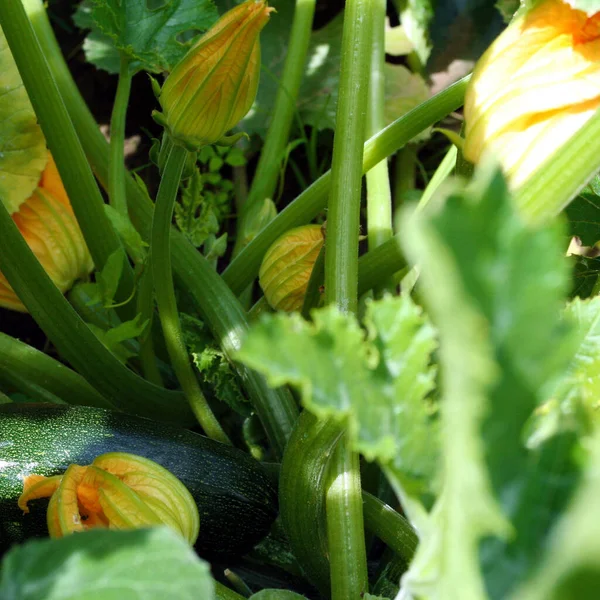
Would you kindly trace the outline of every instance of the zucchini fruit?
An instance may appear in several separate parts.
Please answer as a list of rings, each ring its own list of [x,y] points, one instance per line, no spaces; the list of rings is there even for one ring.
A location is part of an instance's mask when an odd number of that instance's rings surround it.
[[[125,452],[149,458],[166,468],[182,481],[194,497],[200,513],[200,534],[195,547],[201,556],[211,559],[231,558],[246,553],[267,534],[277,514],[277,490],[260,464],[242,451],[214,441],[193,432],[143,418],[97,408],[42,404],[0,404],[0,554],[11,545],[35,536],[47,536],[46,517],[47,500],[35,500],[30,503],[31,512],[25,516],[16,504],[23,489],[23,478],[32,473],[49,476],[63,473],[70,464],[89,465],[98,455],[109,452]]]

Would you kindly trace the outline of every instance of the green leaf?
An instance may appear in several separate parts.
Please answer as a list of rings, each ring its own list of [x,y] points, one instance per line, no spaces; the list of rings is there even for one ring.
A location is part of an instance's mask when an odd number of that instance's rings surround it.
[[[120,55],[111,38],[100,31],[96,25],[92,17],[92,11],[91,0],[83,0],[78,6],[73,16],[74,23],[82,30],[91,30],[83,42],[83,48],[87,62],[93,64],[96,68],[104,70],[112,74],[117,74],[120,70]]]
[[[333,417],[346,424],[352,446],[370,460],[376,459],[401,477],[423,486],[432,479],[438,457],[436,451],[436,428],[431,416],[431,409],[425,398],[432,389],[435,372],[430,365],[431,354],[437,346],[434,331],[419,309],[408,297],[396,298],[390,297],[368,304],[365,320],[368,331],[367,336],[353,316],[342,314],[332,307],[316,310],[312,313],[314,323],[307,323],[297,314],[266,315],[249,333],[237,357],[251,367],[265,374],[272,387],[292,383],[300,388],[304,406],[319,418]]]
[[[218,16],[212,0],[170,0],[166,2],[129,1],[113,0],[90,0],[92,9],[91,14],[98,31],[111,39],[114,47],[131,61],[130,69],[135,72],[143,69],[155,73],[170,70],[186,53],[197,38],[197,34],[205,32],[216,20]],[[103,63],[105,69],[108,64],[106,52]]]
[[[568,304],[564,312],[565,320],[574,326],[577,340],[577,348],[568,367],[548,401],[538,409],[530,428],[529,445],[533,447],[539,445],[544,440],[562,431],[573,431],[582,436],[587,436],[600,425],[600,296],[586,300],[576,299]]]
[[[275,589],[266,589],[252,595],[249,600],[306,600],[305,596],[302,596],[293,592],[287,590]]]
[[[185,342],[194,364],[197,368],[203,381],[212,387],[217,398],[227,404],[236,412],[244,416],[249,416],[252,412],[252,406],[241,390],[239,383],[234,370],[221,349],[214,344],[214,340],[201,321],[188,314],[182,313],[181,318]]]
[[[428,73],[447,71],[454,60],[476,61],[504,27],[502,14],[491,0],[419,0],[394,0],[405,31],[411,41],[422,64],[427,66]],[[511,9],[507,6],[503,6],[505,12]]]
[[[429,36],[429,27],[434,15],[435,0],[394,0],[402,22],[404,29],[414,48],[421,62],[425,64],[430,54],[432,45]]]
[[[578,488],[568,510],[560,520],[550,539],[543,563],[536,575],[513,596],[514,600],[593,600],[597,598],[600,581],[600,521],[592,516],[596,513],[600,489],[600,437],[596,434],[591,450],[591,454],[582,483]]]
[[[127,321],[107,330],[90,323],[88,325],[103,344],[108,349],[124,364],[128,359],[138,355],[138,346],[125,343],[132,341],[143,333],[148,324],[147,320],[142,322],[142,315],[138,314],[133,320]]]
[[[590,190],[582,193],[569,204],[565,210],[569,223],[569,231],[570,235],[579,237],[584,246],[593,246],[596,242],[600,240],[600,197],[594,193]]]
[[[94,530],[56,540],[31,541],[24,545],[13,548],[6,556],[3,562],[0,584],[0,597],[5,599],[32,600],[158,600],[169,598],[180,600],[211,600],[214,596],[214,586],[207,563],[201,561],[182,538],[170,530],[162,528],[126,531]]]
[[[109,220],[117,232],[121,240],[126,248],[129,255],[137,266],[144,263],[146,259],[148,245],[142,238],[131,222],[129,218],[120,213],[110,205],[104,205],[105,211]]]
[[[121,251],[118,250],[110,255],[101,271],[96,272],[96,284],[98,288],[100,301],[104,307],[110,307],[116,293],[124,265]]]
[[[22,82],[17,68],[1,28],[0,29],[0,197],[10,214],[14,213],[23,202],[29,198],[37,186],[48,159],[45,140]]]
[[[407,253],[421,265],[425,298],[440,331],[442,378],[442,453],[445,462],[443,487],[410,570],[403,581],[411,592],[431,598],[486,598],[508,598],[511,589],[529,575],[539,559],[539,550],[566,502],[578,473],[571,456],[574,441],[571,435],[557,436],[532,451],[525,447],[523,429],[534,410],[566,368],[574,350],[573,339],[559,313],[568,288],[568,265],[562,253],[563,233],[556,227],[537,229],[526,226],[515,211],[501,172],[484,164],[469,189],[454,192],[434,216],[416,218],[405,216],[401,225]],[[479,567],[481,558],[486,585]]]

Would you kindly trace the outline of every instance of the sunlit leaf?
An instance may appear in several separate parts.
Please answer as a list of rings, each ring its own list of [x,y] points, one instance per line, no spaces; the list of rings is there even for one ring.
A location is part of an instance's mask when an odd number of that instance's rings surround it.
[[[100,600],[162,600],[169,598],[180,600],[213,599],[214,587],[208,565],[199,559],[183,538],[166,528],[126,531],[94,530],[56,540],[31,541],[10,551],[4,559],[0,582],[0,597],[4,599],[35,600],[85,600],[93,598]]]
[[[352,445],[370,460],[377,460],[402,478],[424,487],[427,481],[431,482],[436,469],[437,455],[437,431],[430,406],[425,399],[433,387],[435,371],[430,365],[431,355],[437,346],[434,331],[420,310],[408,297],[394,298],[390,297],[368,304],[365,320],[368,332],[366,336],[353,316],[342,314],[332,306],[312,312],[314,324],[309,324],[298,315],[268,315],[251,330],[238,356],[245,363],[265,374],[273,387],[289,382],[299,387],[305,407],[319,417],[332,417],[346,424]]]
[[[39,125],[7,43],[1,28],[0,29],[0,197],[10,214],[14,213],[23,202],[29,198],[37,186],[48,159],[45,140]]]

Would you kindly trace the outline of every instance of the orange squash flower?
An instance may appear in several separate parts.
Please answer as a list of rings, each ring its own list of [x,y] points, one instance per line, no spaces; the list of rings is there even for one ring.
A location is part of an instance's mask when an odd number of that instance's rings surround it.
[[[313,269],[324,243],[323,227],[319,225],[306,225],[289,230],[274,242],[265,255],[259,273],[259,283],[270,306],[275,309],[289,312],[301,310],[308,285]]]
[[[513,188],[517,188],[538,169],[591,118],[600,106],[600,13],[590,14],[573,8],[563,0],[542,0],[530,10],[518,15],[490,47],[477,64],[465,99],[466,137],[463,154],[470,161],[477,164],[484,153],[491,153],[498,158]]]
[[[253,104],[258,87],[260,72],[260,51],[259,34],[269,19],[269,15],[274,9],[268,7],[266,0],[248,0],[229,11],[209,30],[175,67],[166,80],[160,92],[159,100],[164,113],[154,113],[155,118],[164,126],[173,138],[191,149],[217,142],[245,116]]]
[[[52,156],[48,152],[48,161],[38,186],[30,197],[21,204],[16,211],[12,213],[12,218],[33,252],[57,287],[63,292],[67,291],[77,279],[85,276],[91,271],[93,264],[82,234],[75,217]],[[13,290],[4,276],[0,272],[0,307],[26,312],[26,309]]]
[[[181,534],[190,544],[194,544],[198,536],[200,523],[197,506],[189,491],[174,475],[153,461],[136,455],[115,452],[99,456],[88,466],[70,465],[64,474],[47,477],[34,474],[25,477],[23,492],[17,503],[26,515],[29,511],[28,503],[34,499],[50,498],[47,510],[47,523],[50,536],[54,538],[95,528],[128,529],[160,525],[166,525]]]

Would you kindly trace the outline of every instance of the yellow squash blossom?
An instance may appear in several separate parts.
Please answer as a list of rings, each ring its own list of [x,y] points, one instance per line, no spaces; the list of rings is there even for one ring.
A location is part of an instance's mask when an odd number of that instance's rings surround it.
[[[464,154],[469,161],[477,163],[485,153],[494,154],[500,162],[513,188],[517,188],[547,160],[592,117],[600,105],[600,13],[590,15],[560,0],[542,0],[530,10],[518,15],[492,45],[478,62],[468,89],[465,102],[466,134]]]
[[[149,459],[131,454],[114,452],[99,456],[88,466],[70,465],[64,474],[48,477],[32,474],[25,478],[23,492],[17,503],[24,513],[29,513],[28,503],[34,499],[50,498],[47,510],[47,523],[50,536],[56,538],[94,528],[128,529],[160,525],[166,525],[181,534],[190,544],[194,544],[198,536],[200,523],[198,510],[195,501],[185,486],[167,470]]]
[[[63,292],[67,291],[76,280],[87,275],[93,267],[92,261],[84,239],[75,217],[53,159],[48,152],[47,163],[37,187],[29,198],[20,204],[11,216],[31,249],[57,287]],[[21,311],[27,311],[4,276],[0,272],[0,307]]]
[[[291,229],[274,242],[265,255],[259,273],[259,283],[270,306],[275,309],[289,312],[298,311],[302,308],[307,288],[315,263],[324,243],[323,227],[319,225],[309,225]]]
[[[265,0],[247,0],[226,13],[198,42],[175,67],[166,80],[160,92],[159,100],[164,113],[155,113],[155,117],[168,131],[173,138],[192,149],[217,142],[245,116],[253,104],[258,87],[260,72],[260,51],[259,34],[268,21],[271,10]]]

